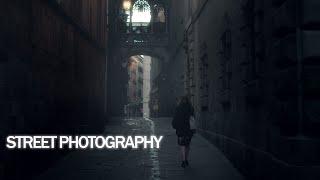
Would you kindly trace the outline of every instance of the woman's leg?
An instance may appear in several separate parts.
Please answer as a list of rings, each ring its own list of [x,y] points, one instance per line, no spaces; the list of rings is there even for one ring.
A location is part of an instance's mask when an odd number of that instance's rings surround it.
[[[187,154],[186,150],[186,146],[181,146],[182,160],[182,161],[186,161],[186,152]]]
[[[187,149],[185,145],[183,145],[182,147],[181,145],[182,158],[182,162],[181,167],[185,168],[186,167],[188,166],[186,157],[188,156],[186,156],[187,150]]]
[[[190,146],[188,145],[186,146],[185,147],[185,161],[188,161],[189,152],[190,150]]]
[[[187,138],[187,142],[185,152],[185,160],[187,167],[189,164],[188,160],[190,149],[190,144],[192,137],[193,136],[191,136]]]

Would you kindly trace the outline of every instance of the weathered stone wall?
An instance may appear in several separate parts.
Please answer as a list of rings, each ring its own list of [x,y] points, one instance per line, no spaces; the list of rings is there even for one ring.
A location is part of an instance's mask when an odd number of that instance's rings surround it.
[[[103,129],[105,110],[106,76],[105,78],[106,62],[107,4],[105,0],[79,1],[75,3],[64,1],[60,5],[58,1],[48,0],[21,1],[16,0],[1,1],[0,10],[0,88],[0,126],[1,144],[3,144],[7,134],[28,133],[42,134],[47,133],[60,133],[99,132]],[[27,152],[20,153],[10,152],[1,149],[0,166],[4,168],[1,172],[5,172],[12,177],[18,179],[29,176],[39,166],[31,166],[32,163],[40,165],[39,160],[48,160],[48,154],[44,153],[35,154]],[[77,20],[78,15],[82,15],[82,20]],[[84,4],[81,8],[73,4]],[[5,175],[0,175],[0,180]],[[44,161],[43,166],[48,163]]]
[[[189,94],[195,106],[199,130],[219,148],[224,152],[234,165],[250,178],[255,179],[319,179],[316,166],[320,163],[318,152],[320,147],[318,142],[319,116],[315,113],[319,111],[319,87],[316,82],[320,76],[318,63],[319,55],[316,50],[320,47],[318,35],[320,17],[317,10],[320,6],[319,2],[312,0],[304,1],[284,0],[280,1],[246,0],[240,1],[228,0],[204,1],[172,1],[171,6],[171,29],[172,61],[180,61],[184,66],[185,71],[184,75],[185,93]],[[172,70],[168,79],[172,79],[180,75]],[[180,55],[186,50],[185,56]]]

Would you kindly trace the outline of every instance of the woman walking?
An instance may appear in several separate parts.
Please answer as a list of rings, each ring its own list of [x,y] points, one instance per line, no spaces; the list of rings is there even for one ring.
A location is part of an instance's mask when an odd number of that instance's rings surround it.
[[[187,96],[183,96],[185,97],[182,97],[176,108],[172,123],[173,128],[176,129],[176,133],[178,137],[178,143],[181,147],[182,158],[182,162],[181,166],[184,168],[188,166],[189,165],[188,158],[190,147],[190,143],[194,132],[190,129],[190,120],[189,122],[190,117],[194,115],[194,109],[191,104]]]

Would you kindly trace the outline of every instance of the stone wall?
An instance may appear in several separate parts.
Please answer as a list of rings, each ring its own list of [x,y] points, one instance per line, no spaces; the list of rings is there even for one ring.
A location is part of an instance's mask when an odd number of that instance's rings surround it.
[[[8,134],[29,133],[45,134],[52,133],[66,133],[70,134],[82,132],[99,132],[103,130],[104,118],[106,111],[105,95],[106,91],[106,79],[105,75],[106,65],[107,1],[103,0],[86,1],[81,0],[79,4],[85,4],[80,7],[71,5],[76,4],[68,1],[38,0],[30,1],[8,0],[1,2],[0,10],[0,100],[0,124],[1,144],[5,143],[4,139]],[[19,179],[30,176],[34,171],[43,168],[48,164],[47,160],[56,158],[55,154],[41,153],[37,154],[26,152],[7,152],[1,148],[0,167],[10,177]],[[78,15],[89,19],[77,19]],[[40,160],[44,161],[41,168]]]
[[[179,80],[185,84],[184,91],[189,94],[195,107],[199,131],[216,145],[249,179],[318,179],[319,175],[316,167],[320,164],[318,136],[319,116],[315,113],[319,111],[319,87],[316,82],[320,76],[318,63],[319,55],[317,51],[320,40],[318,36],[320,17],[317,10],[320,5],[318,1],[310,0],[306,1],[282,0],[267,1],[259,0],[244,0],[240,1],[228,0],[206,1],[171,1],[171,32],[172,60],[184,65],[184,80]],[[174,69],[170,73],[169,79],[173,79],[179,75]]]

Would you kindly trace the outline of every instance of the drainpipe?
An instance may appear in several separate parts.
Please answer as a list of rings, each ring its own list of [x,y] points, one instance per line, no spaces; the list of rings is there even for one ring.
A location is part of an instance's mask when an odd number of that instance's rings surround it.
[[[295,1],[296,5],[296,38],[297,58],[297,90],[298,98],[297,96],[298,120],[298,135],[303,135],[303,114],[304,110],[303,103],[303,71],[302,46],[302,31],[300,25],[301,27],[301,0],[297,0]]]

